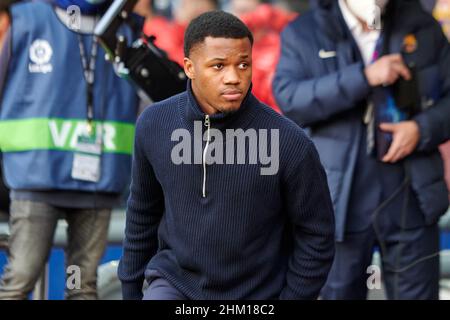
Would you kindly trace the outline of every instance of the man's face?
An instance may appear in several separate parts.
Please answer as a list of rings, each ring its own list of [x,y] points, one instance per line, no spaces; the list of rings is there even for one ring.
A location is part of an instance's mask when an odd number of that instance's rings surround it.
[[[207,37],[204,42],[193,47],[190,53],[189,58],[185,58],[184,65],[186,73],[192,81],[192,88],[196,98],[204,112],[208,114],[233,112],[239,109],[251,85],[252,73],[252,47],[249,38],[236,39]]]

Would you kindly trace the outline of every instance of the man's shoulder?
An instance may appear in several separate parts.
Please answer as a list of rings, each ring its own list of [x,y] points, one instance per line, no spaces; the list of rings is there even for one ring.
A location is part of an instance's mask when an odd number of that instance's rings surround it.
[[[42,1],[23,1],[15,3],[11,6],[11,10],[14,12],[27,10],[28,11],[32,10],[36,10],[40,12],[45,11],[51,11],[53,6],[49,3]]]
[[[298,51],[304,50],[306,47],[314,46],[316,42],[316,38],[324,37],[325,34],[322,32],[318,32],[318,27],[316,19],[315,14],[313,10],[309,10],[308,12],[299,16],[288,24],[283,30],[281,34],[282,42],[290,43],[293,48]]]
[[[186,92],[183,92],[176,95],[170,97],[164,100],[154,103],[149,106],[142,112],[142,116],[149,118],[159,117],[169,113],[175,112],[179,105],[182,100],[186,98]]]
[[[33,22],[36,26],[46,22],[54,17],[53,10],[53,6],[49,3],[41,1],[21,1],[13,4],[10,8],[11,17],[13,22],[12,26],[16,29],[21,29],[28,30],[32,28]]]
[[[279,129],[280,139],[292,142],[293,143],[297,142],[304,143],[309,143],[310,139],[304,130],[294,122],[288,118],[281,114],[277,112],[270,107],[259,101],[259,116],[265,120],[264,122],[268,125],[267,129]]]
[[[291,120],[285,116],[279,113],[269,106],[259,101],[258,106],[258,117],[266,119],[269,126],[275,127],[286,130],[291,131],[302,133],[304,131],[300,127]]]
[[[161,101],[155,103],[147,107],[141,114],[138,119],[138,125],[143,126],[151,126],[157,124],[161,124],[163,119],[172,119],[179,113],[178,108],[183,99],[186,99],[186,91]]]
[[[312,163],[313,159],[311,156],[317,152],[311,139],[303,129],[291,120],[275,111],[271,108],[261,103],[260,104],[257,119],[258,125],[261,124],[257,129],[267,129],[269,132],[270,140],[273,147],[278,147],[278,154],[280,163],[280,167],[289,172],[292,168],[296,168],[303,163]]]
[[[284,34],[289,33],[294,33],[300,35],[311,30],[311,29],[315,28],[316,23],[315,20],[315,15],[314,10],[309,10],[303,14],[300,15],[293,20],[289,23],[287,25],[283,32]]]

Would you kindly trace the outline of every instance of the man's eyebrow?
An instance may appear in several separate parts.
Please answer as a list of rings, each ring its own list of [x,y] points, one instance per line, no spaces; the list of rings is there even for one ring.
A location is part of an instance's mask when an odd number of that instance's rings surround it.
[[[228,59],[220,57],[214,57],[216,58],[212,58],[208,60],[206,61],[208,62],[221,61],[225,61]],[[239,56],[241,59],[245,59],[249,58],[249,55],[248,54],[244,54]]]
[[[223,61],[227,60],[225,58],[217,57],[216,58],[212,58],[208,60],[206,61],[208,62],[219,61]]]

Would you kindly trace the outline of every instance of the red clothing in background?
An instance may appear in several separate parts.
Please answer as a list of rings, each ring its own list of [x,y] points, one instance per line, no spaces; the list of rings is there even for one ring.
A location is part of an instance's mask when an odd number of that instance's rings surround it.
[[[158,47],[167,52],[170,59],[175,61],[183,67],[184,53],[183,47],[184,43],[184,33],[187,26],[178,23],[174,21],[171,21],[163,17],[156,16],[146,20],[143,31],[148,36],[152,35],[156,37],[155,43]]]
[[[275,101],[272,90],[272,82],[278,62],[280,53],[280,33],[287,24],[296,17],[296,13],[290,13],[268,4],[262,4],[253,12],[244,15],[240,17],[253,33],[255,40],[253,50],[253,92],[256,97],[264,103],[270,106],[279,113],[281,112]]]

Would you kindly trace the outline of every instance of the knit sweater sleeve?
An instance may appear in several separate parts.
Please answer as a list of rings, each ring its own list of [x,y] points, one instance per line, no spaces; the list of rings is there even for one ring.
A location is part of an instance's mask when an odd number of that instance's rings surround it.
[[[145,118],[141,116],[137,124],[136,130],[132,172],[132,179],[129,198],[127,206],[125,236],[123,246],[123,254],[119,265],[118,276],[122,283],[122,293],[124,299],[142,299],[142,290],[144,278],[144,272],[149,261],[157,251],[158,247],[157,231],[164,209],[164,199],[162,189],[156,177],[146,152],[148,143],[151,138],[150,129],[146,123]]]
[[[306,144],[297,148],[295,146],[287,162],[290,164],[285,182],[285,205],[293,229],[293,249],[289,260],[285,286],[280,295],[280,299],[316,299],[327,278],[334,256],[334,214],[325,172],[320,162],[318,154],[311,141],[307,140]]]

